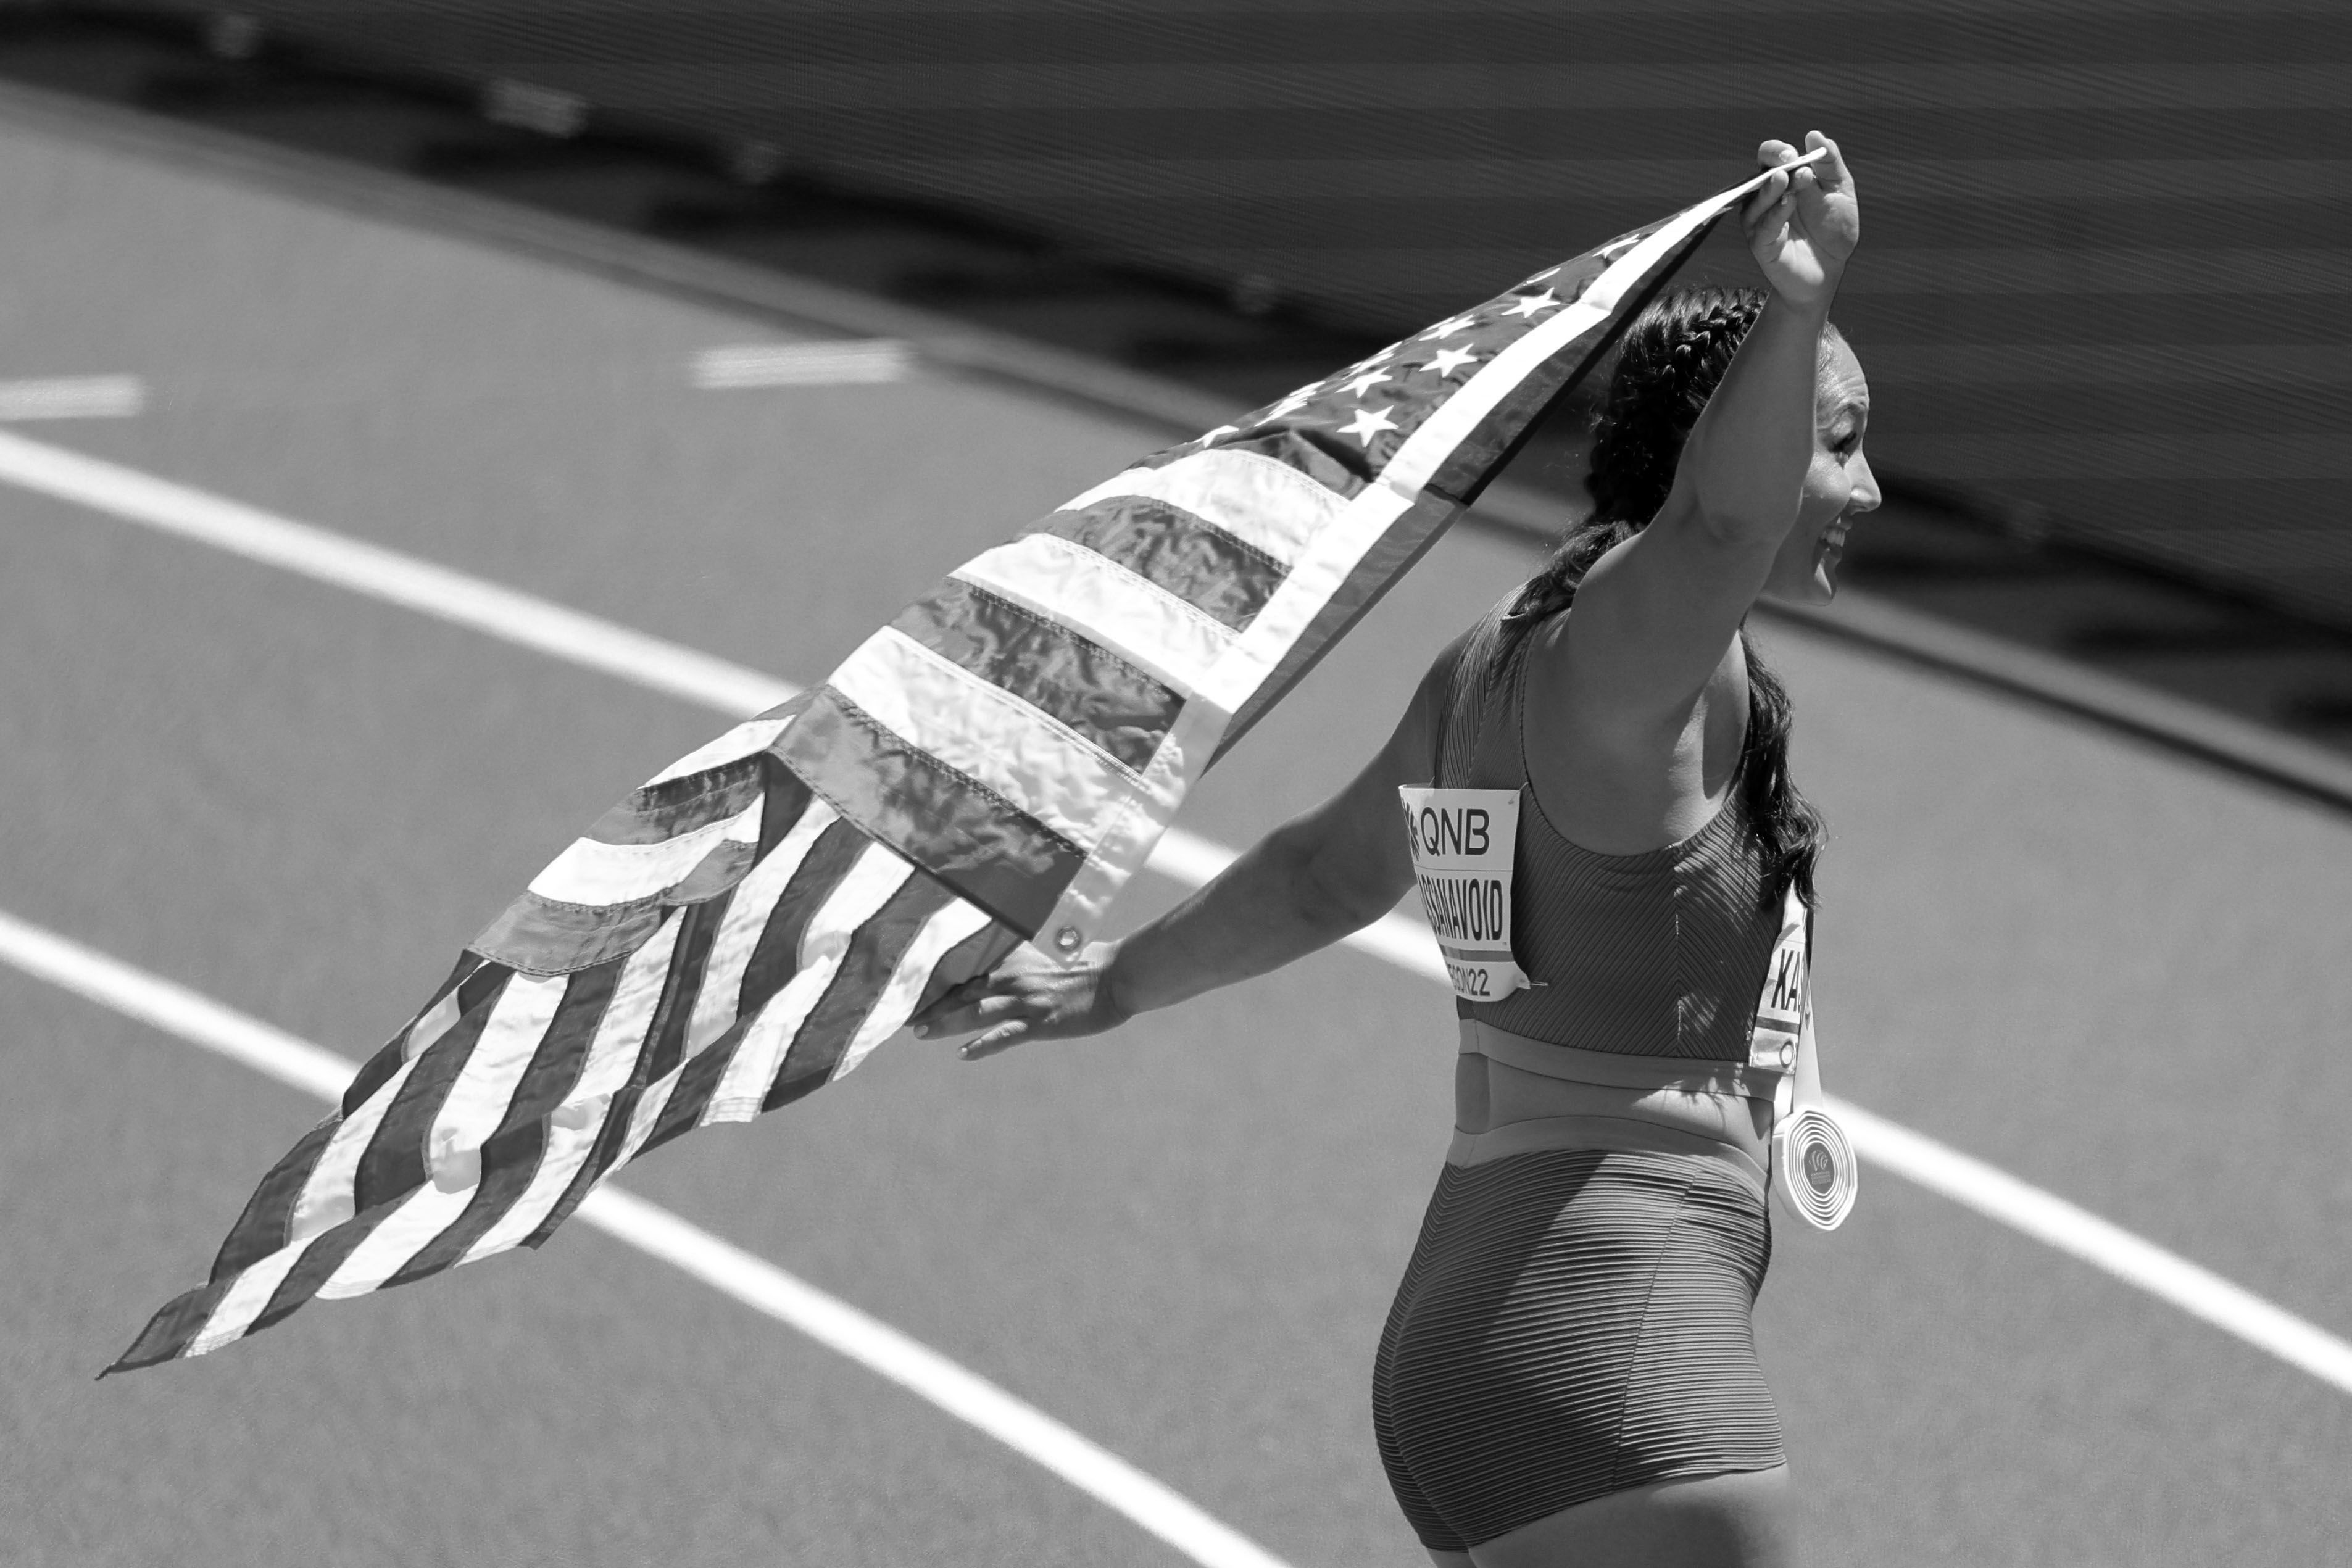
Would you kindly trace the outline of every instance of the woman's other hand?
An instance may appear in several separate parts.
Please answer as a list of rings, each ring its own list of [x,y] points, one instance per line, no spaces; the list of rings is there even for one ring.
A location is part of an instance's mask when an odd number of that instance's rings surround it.
[[[1745,203],[1740,217],[1750,249],[1774,294],[1791,306],[1824,308],[1833,294],[1846,261],[1859,241],[1859,213],[1853,182],[1835,143],[1817,131],[1808,133],[1805,151],[1826,150],[1826,157],[1803,168],[1775,174]],[[1759,147],[1759,162],[1767,170],[1778,170],[1803,154],[1785,141],[1767,141]]]
[[[965,1060],[977,1060],[1026,1040],[1080,1037],[1113,1029],[1131,1016],[1114,998],[1108,971],[1119,949],[1117,943],[1091,944],[1073,965],[1057,964],[1032,947],[1023,946],[996,969],[950,990],[916,1023],[915,1033],[924,1040],[982,1030],[959,1051]]]

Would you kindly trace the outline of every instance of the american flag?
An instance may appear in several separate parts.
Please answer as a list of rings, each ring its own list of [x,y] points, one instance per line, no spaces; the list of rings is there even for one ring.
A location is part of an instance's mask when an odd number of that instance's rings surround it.
[[[279,1321],[313,1298],[359,1295],[547,1239],[601,1180],[644,1151],[696,1127],[749,1120],[842,1076],[952,986],[991,968],[1023,940],[1067,956],[1086,946],[1204,769],[1298,680],[1479,494],[1553,399],[1579,380],[1750,182],[1579,256],[1194,441],[1155,454],[964,565],[855,652],[824,685],[734,729],[648,780],[566,850],[467,950],[440,990],[359,1072],[339,1107],[265,1175],[202,1284],[163,1306],[110,1372],[204,1354]]]

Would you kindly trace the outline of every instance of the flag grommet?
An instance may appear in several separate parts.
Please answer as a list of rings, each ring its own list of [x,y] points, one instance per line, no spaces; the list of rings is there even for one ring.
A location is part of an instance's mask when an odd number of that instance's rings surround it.
[[[1055,936],[1055,943],[1057,950],[1066,955],[1075,954],[1082,945],[1082,934],[1075,925],[1066,925],[1057,931]]]

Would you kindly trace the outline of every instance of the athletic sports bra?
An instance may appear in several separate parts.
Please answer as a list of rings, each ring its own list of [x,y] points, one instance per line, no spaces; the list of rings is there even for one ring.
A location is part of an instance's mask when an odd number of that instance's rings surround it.
[[[1433,781],[1441,788],[1514,789],[1522,790],[1513,901],[1513,946],[1519,967],[1538,985],[1490,1004],[1456,1000],[1458,1015],[1526,1039],[1591,1051],[1727,1061],[1745,1061],[1759,990],[1780,926],[1780,907],[1760,903],[1761,849],[1737,784],[1715,816],[1695,834],[1675,844],[1632,855],[1601,854],[1572,842],[1553,827],[1526,783],[1523,711],[1526,658],[1514,655],[1494,679],[1504,606],[1498,606],[1459,643],[1453,664],[1436,668],[1439,726]]]

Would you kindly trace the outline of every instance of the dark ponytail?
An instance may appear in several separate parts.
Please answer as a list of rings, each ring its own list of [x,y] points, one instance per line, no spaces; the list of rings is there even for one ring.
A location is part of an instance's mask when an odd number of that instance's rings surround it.
[[[1587,485],[1595,504],[1591,515],[1570,531],[1543,568],[1524,585],[1504,624],[1501,670],[1538,623],[1569,608],[1586,572],[1603,554],[1646,527],[1668,497],[1684,444],[1766,300],[1761,290],[1685,287],[1663,295],[1629,322],[1594,434]],[[1791,884],[1811,904],[1815,862],[1826,835],[1825,824],[1790,778],[1786,761],[1792,711],[1785,690],[1742,628],[1740,634],[1748,668],[1749,707],[1743,747],[1741,791],[1764,852],[1761,894],[1766,905],[1777,904]]]

